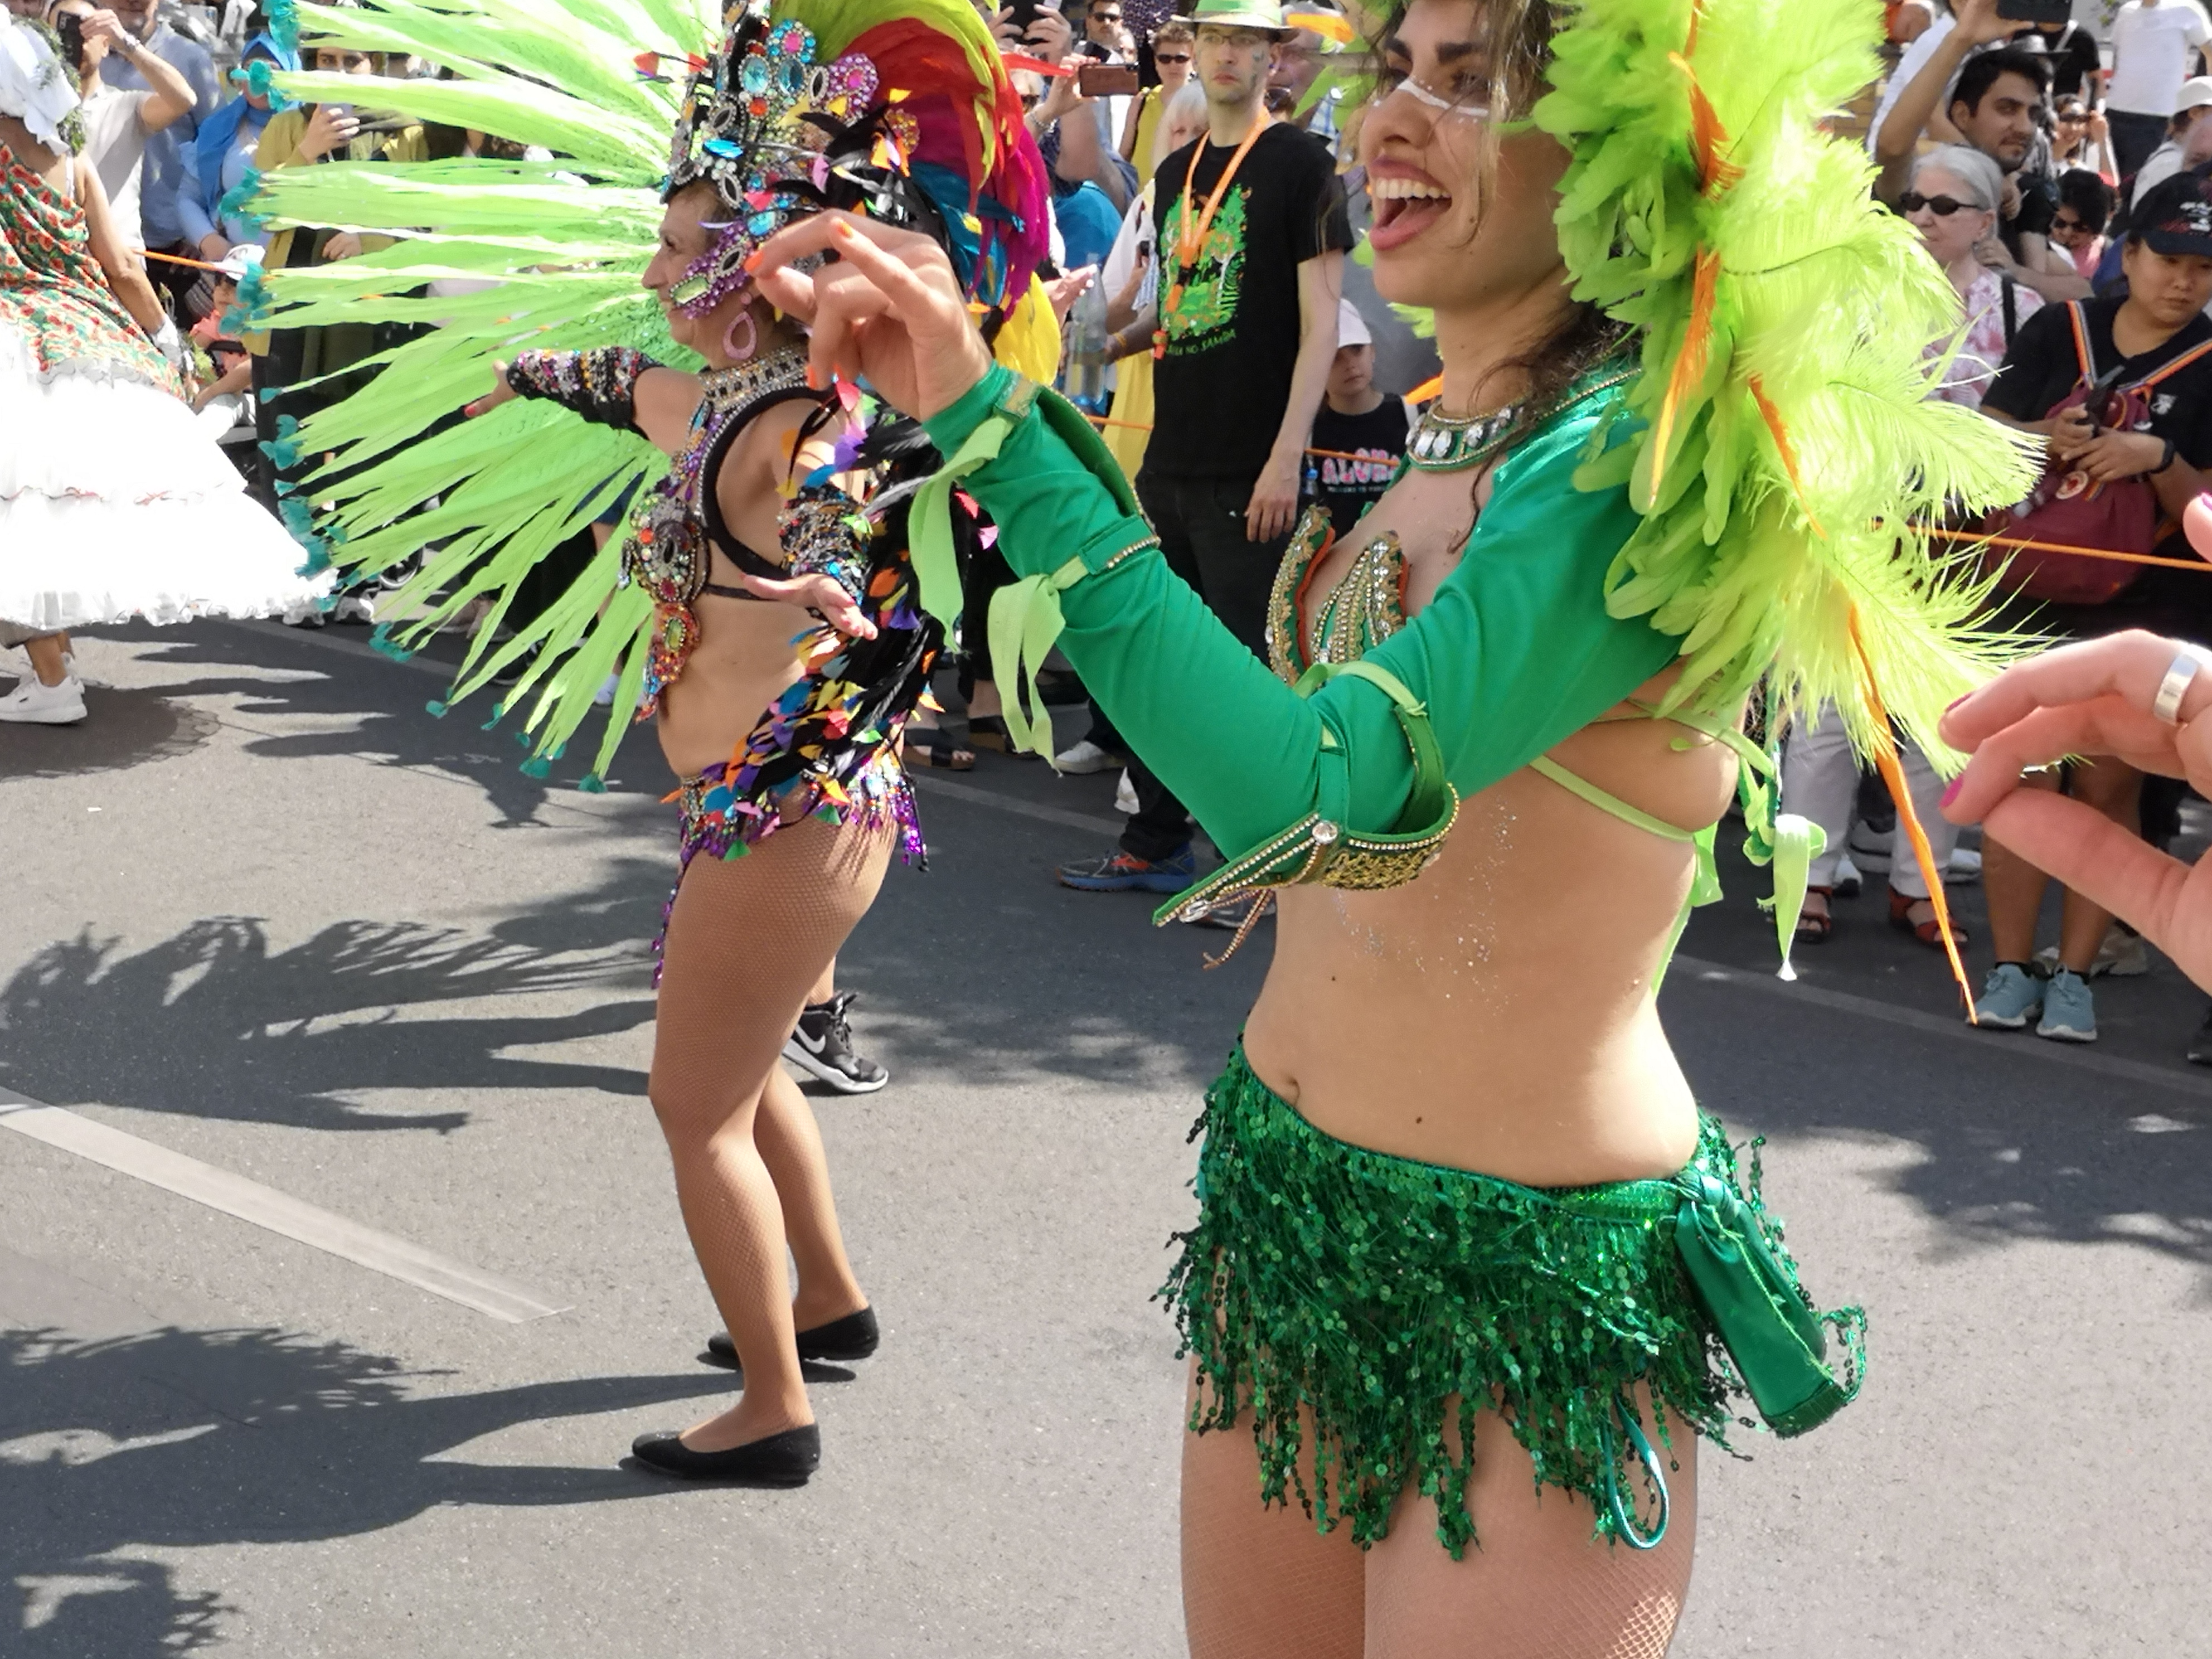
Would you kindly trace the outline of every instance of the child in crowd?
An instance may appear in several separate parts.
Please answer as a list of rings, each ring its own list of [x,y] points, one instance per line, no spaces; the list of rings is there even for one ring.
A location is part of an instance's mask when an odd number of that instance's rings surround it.
[[[1413,415],[1405,398],[1380,393],[1373,386],[1374,351],[1370,331],[1350,301],[1340,301],[1338,344],[1322,405],[1313,424],[1308,468],[1309,496],[1327,507],[1335,535],[1346,536],[1389,483],[1406,447]]]

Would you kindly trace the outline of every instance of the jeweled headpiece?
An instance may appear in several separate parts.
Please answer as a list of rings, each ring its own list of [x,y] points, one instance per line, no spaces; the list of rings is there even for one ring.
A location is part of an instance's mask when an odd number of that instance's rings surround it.
[[[712,183],[727,216],[710,222],[711,247],[677,283],[670,299],[685,314],[702,315],[745,285],[744,258],[794,216],[842,207],[930,234],[946,246],[972,295],[988,306],[1018,297],[1045,250],[1046,180],[994,46],[963,0],[728,0],[724,40],[709,56],[687,59],[690,75],[672,137],[663,199],[700,180]],[[637,60],[645,74],[658,75],[659,59],[650,53]]]

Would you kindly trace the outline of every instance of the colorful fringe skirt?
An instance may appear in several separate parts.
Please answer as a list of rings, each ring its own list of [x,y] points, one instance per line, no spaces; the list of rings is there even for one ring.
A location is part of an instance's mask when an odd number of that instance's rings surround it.
[[[1240,1045],[1207,1096],[1197,1185],[1200,1211],[1164,1292],[1198,1370],[1191,1431],[1230,1430],[1249,1413],[1258,1448],[1264,1504],[1298,1499],[1323,1532],[1345,1521],[1363,1548],[1385,1537],[1395,1500],[1408,1485],[1436,1499],[1439,1540],[1456,1559],[1476,1534],[1465,1500],[1480,1409],[1493,1406],[1533,1460],[1537,1480],[1588,1498],[1600,1536],[1622,1537],[1634,1508],[1623,1465],[1642,1449],[1655,1475],[1670,1418],[1723,1446],[1739,1383],[1681,1268],[1673,1229],[1685,1193],[1674,1179],[1543,1189],[1365,1150],[1319,1133],[1251,1072]],[[1691,1169],[1737,1184],[1736,1160],[1718,1121],[1706,1115]],[[1747,1200],[1778,1256],[1780,1231],[1759,1206],[1756,1159]],[[1300,1408],[1310,1410],[1318,1434],[1307,1458]],[[1638,1387],[1665,1413],[1644,1421]]]

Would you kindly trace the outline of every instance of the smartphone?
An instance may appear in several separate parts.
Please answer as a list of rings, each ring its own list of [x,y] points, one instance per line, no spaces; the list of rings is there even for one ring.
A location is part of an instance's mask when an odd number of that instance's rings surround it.
[[[2086,395],[2081,408],[2090,420],[2093,437],[2102,434],[2112,412],[2112,397],[2125,370],[2125,364],[2115,366],[2094,383]]]
[[[1139,91],[1139,71],[1132,65],[1095,64],[1080,66],[1076,75],[1078,92],[1085,98],[1094,98],[1133,95]]]
[[[1010,20],[1017,33],[1017,40],[1025,42],[1029,30],[1032,27],[1042,8],[1041,0],[1010,0]]]
[[[1996,15],[2006,20],[2054,27],[2064,25],[2072,18],[2072,0],[1998,0]]]
[[[354,118],[356,114],[355,106],[349,103],[326,103],[319,106],[325,110],[336,119]]]
[[[82,62],[84,53],[83,32],[83,15],[77,14],[63,14],[55,19],[54,27],[62,48],[63,60],[72,73]]]

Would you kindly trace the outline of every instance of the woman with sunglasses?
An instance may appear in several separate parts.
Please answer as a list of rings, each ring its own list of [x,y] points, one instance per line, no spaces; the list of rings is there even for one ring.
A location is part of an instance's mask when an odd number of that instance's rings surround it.
[[[1185,1617],[1199,1659],[1395,1659],[1476,1651],[1499,1659],[1657,1659],[1668,1648],[1691,1570],[1699,1437],[1731,1432],[1728,1382],[1709,1356],[1716,1327],[1688,1291],[1682,1194],[1735,1194],[1733,1153],[1671,1054],[1652,994],[1689,901],[1713,890],[1706,848],[1740,768],[1768,763],[1738,730],[1752,685],[1765,678],[1799,708],[1835,696],[1872,744],[1894,714],[1923,735],[1970,681],[1975,645],[1908,527],[1949,489],[1991,501],[2023,487],[2011,442],[1969,412],[1899,393],[1951,312],[1907,228],[1868,200],[1863,161],[1810,125],[1871,66],[1871,31],[1820,0],[1713,0],[1689,8],[1412,0],[1389,13],[1358,149],[1377,205],[1371,240],[1378,291],[1432,312],[1444,378],[1400,476],[1347,538],[1294,536],[1269,611],[1272,674],[1175,578],[1104,447],[1066,402],[997,370],[975,346],[951,265],[925,240],[842,215],[792,228],[761,249],[761,292],[811,326],[812,359],[916,414],[995,520],[1020,585],[1002,617],[1014,653],[1036,660],[1056,636],[1111,718],[1233,860],[1170,908],[1279,898],[1276,957],[1241,1045],[1207,1098],[1195,1220],[1167,1291],[1195,1361],[1182,1502]],[[1793,1431],[1813,1426],[1850,1392],[1825,1372]],[[1739,269],[1721,250],[1739,236],[1758,249]]]
[[[1158,76],[1158,85],[1146,89],[1132,104],[1120,141],[1120,153],[1139,168],[1140,178],[1150,179],[1155,137],[1166,106],[1190,79],[1194,53],[1194,33],[1189,22],[1172,18],[1160,27],[1152,43],[1152,61]],[[1170,153],[1174,146],[1167,146],[1160,153]]]
[[[2109,246],[2106,233],[2115,202],[2115,190],[2100,174],[2079,166],[2068,169],[2059,179],[2059,204],[2054,214],[2050,239],[2053,246],[2066,255],[2080,275],[2094,279]]]
[[[2090,170],[2102,179],[2108,186],[2117,188],[2107,120],[2103,112],[2089,106],[2076,98],[2062,100],[2055,115],[2055,134],[2052,147],[2054,162],[2060,167]]]

